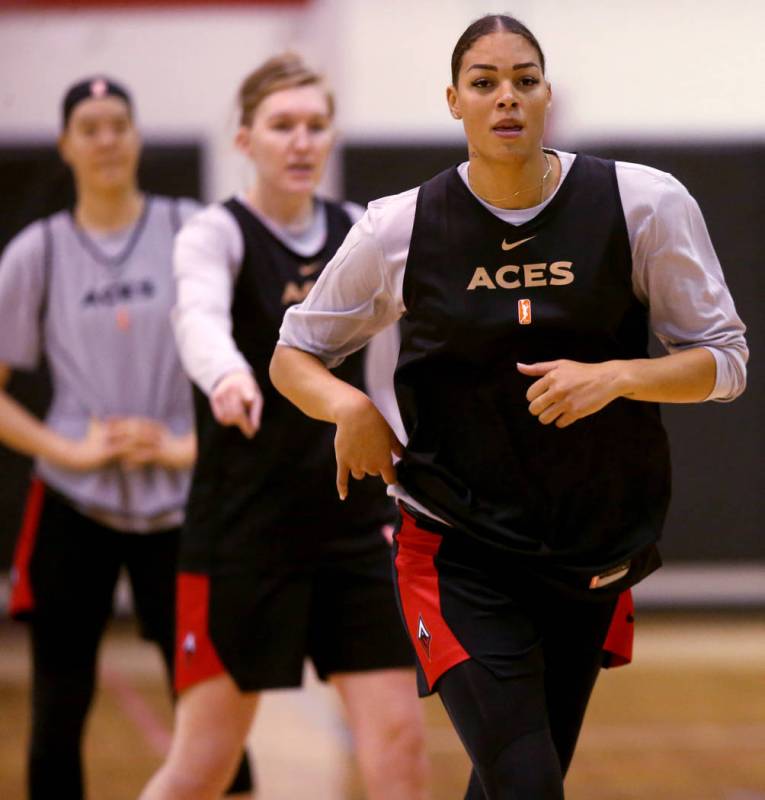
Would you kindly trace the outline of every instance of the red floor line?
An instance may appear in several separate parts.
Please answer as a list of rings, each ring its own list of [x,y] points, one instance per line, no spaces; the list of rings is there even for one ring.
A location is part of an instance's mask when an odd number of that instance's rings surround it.
[[[157,755],[165,756],[169,749],[171,738],[171,732],[159,717],[125,676],[113,668],[109,668],[102,671],[102,678],[106,686],[113,694],[124,713],[142,733],[146,742]]]

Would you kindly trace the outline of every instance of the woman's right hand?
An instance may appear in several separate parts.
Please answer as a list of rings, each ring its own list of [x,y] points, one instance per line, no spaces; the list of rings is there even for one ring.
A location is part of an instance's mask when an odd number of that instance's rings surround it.
[[[341,500],[345,500],[348,492],[348,473],[358,480],[364,479],[365,475],[380,476],[388,485],[396,483],[396,471],[393,461],[393,454],[400,457],[403,453],[403,447],[383,416],[369,398],[361,392],[357,391],[350,395],[336,413],[337,432],[335,438],[335,446],[337,465],[337,475],[336,482],[338,494]]]
[[[259,430],[263,405],[263,398],[259,388],[252,374],[242,369],[228,374],[217,383],[210,396],[211,407],[215,418],[222,426],[237,426],[246,437],[252,438]]]
[[[361,480],[365,475],[380,476],[388,485],[396,483],[397,478],[392,456],[402,456],[404,448],[383,416],[366,394],[332,374],[318,357],[290,346],[279,344],[271,360],[270,374],[274,387],[309,417],[336,424],[335,447],[337,465],[336,486],[341,501],[347,498],[349,473]]]
[[[47,459],[56,465],[72,471],[83,472],[99,469],[115,459],[121,454],[121,448],[118,437],[114,435],[110,424],[95,418],[91,418],[85,436],[81,439],[72,439],[61,437]]]

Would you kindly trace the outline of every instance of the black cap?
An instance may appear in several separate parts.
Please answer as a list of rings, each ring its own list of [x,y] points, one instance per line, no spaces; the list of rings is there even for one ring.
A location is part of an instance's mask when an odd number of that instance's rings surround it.
[[[80,81],[69,88],[62,101],[62,127],[65,128],[74,109],[79,103],[86,99],[110,96],[120,97],[125,102],[132,113],[132,103],[129,93],[124,87],[108,78],[101,76]]]

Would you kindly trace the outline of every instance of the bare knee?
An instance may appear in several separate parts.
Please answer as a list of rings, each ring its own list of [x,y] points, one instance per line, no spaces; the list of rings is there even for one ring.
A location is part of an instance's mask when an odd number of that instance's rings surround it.
[[[252,719],[257,699],[255,695],[241,695],[228,676],[221,676],[191,688],[182,695],[176,707],[176,724],[170,752],[165,763],[146,788],[139,800],[218,800],[235,774],[238,761],[241,757],[241,749]]]
[[[388,797],[420,797],[429,781],[429,767],[426,753],[424,717],[420,705],[415,699],[413,702],[371,719],[358,731],[357,748],[360,765],[370,787],[370,796],[374,793],[372,787],[380,783],[386,787]],[[391,783],[393,775],[393,783],[400,783],[400,793],[394,792]]]
[[[375,736],[379,741],[382,749],[392,753],[411,753],[424,749],[425,732],[423,715],[420,704],[415,700],[410,704],[394,710],[390,713],[382,716],[376,726]]]
[[[366,786],[369,800],[418,800],[425,797],[428,772],[425,750],[425,731],[423,708],[417,698],[414,669],[391,669],[374,672],[339,675],[332,677],[345,703],[354,737],[359,764]]]

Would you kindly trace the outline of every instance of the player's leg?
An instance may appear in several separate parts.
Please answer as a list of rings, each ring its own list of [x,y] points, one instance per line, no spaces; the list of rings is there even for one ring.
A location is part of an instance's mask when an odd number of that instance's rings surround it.
[[[142,636],[156,643],[161,652],[172,692],[175,654],[176,578],[179,530],[174,529],[146,535],[127,538],[124,558],[131,584],[135,607]],[[247,752],[245,751],[232,781],[225,793],[228,798],[248,798],[252,796],[253,788],[252,774]]]
[[[304,660],[310,584],[303,574],[304,566],[293,569],[271,563],[259,574],[253,569],[226,575],[211,576],[201,573],[182,572],[178,576],[177,605],[177,645],[175,657],[175,684],[179,694],[173,740],[168,758],[141,795],[142,800],[217,800],[233,778],[255,711],[260,690],[300,685]]]
[[[486,796],[476,770],[473,767],[470,774],[467,790],[464,796],[464,800],[485,800]]]
[[[602,662],[602,648],[613,612],[614,602],[595,603],[537,584],[532,580],[526,586],[524,592],[535,628],[541,632],[541,640],[536,649],[541,652],[544,668],[508,677],[499,661],[496,672],[472,660],[456,666],[441,677],[437,689],[473,762],[476,775],[488,800],[495,797],[559,798],[563,796],[562,781],[570,764],[591,692]],[[481,798],[474,778],[467,798]],[[517,628],[523,620],[507,615],[506,625]]]
[[[345,707],[356,747],[359,764],[369,800],[417,800],[428,797],[428,776],[429,768],[424,745],[424,722],[422,708],[416,697],[416,685],[414,669],[408,668],[331,675],[330,681],[338,690]]]
[[[309,634],[309,651],[321,678],[328,678],[337,687],[346,709],[368,798],[413,800],[428,797],[429,773],[426,755],[423,711],[418,700],[413,655],[397,611],[391,573],[390,548],[378,528],[359,532],[350,553],[343,553],[342,545],[332,554],[325,554],[318,569],[312,600]],[[360,543],[366,540],[367,546],[362,551]]]
[[[525,590],[536,628],[540,631],[544,670],[512,678],[499,677],[473,661],[457,665],[440,679],[436,687],[476,767],[466,797],[470,800],[505,796],[501,791],[515,791],[510,796],[542,798],[562,796],[562,779],[570,764],[589,698],[602,662],[602,647],[613,615],[614,601],[596,602],[531,580]]]
[[[142,638],[155,643],[160,651],[169,684],[173,685],[173,669],[175,649],[176,574],[179,530],[172,529],[164,531],[127,537],[124,542],[123,557],[131,587],[134,607]]]
[[[456,665],[441,677],[437,685],[437,691],[473,764],[475,776],[471,781],[467,798],[480,798],[479,783],[487,800],[508,800],[512,798],[542,800],[563,800],[562,776],[548,721],[543,676],[540,672],[500,679],[485,667],[470,659]]]
[[[241,752],[252,722],[258,699],[257,693],[241,693],[230,676],[224,673],[191,686],[182,693],[176,703],[173,739],[167,759],[145,788],[140,796],[141,800],[218,800],[232,780],[241,758]]]
[[[564,776],[569,768],[590,697],[603,661],[603,646],[613,615],[616,600],[605,602],[583,602],[562,598],[556,606],[548,609],[545,620],[541,623],[544,627],[545,691],[552,735]]]
[[[33,671],[32,688],[32,723],[28,765],[29,797],[33,800],[46,800],[51,797],[81,798],[85,794],[81,754],[82,737],[96,682],[97,648],[111,612],[113,592],[119,568],[118,548],[115,539],[120,535],[92,522],[50,494],[46,498],[35,548],[30,565],[30,575],[35,601],[30,620]]]
[[[398,594],[404,620],[419,661],[421,694],[437,691],[471,759],[474,772],[467,797],[556,799],[562,797],[562,777],[547,718],[541,632],[526,608],[527,585],[514,560],[456,531],[404,514],[394,543]]]

